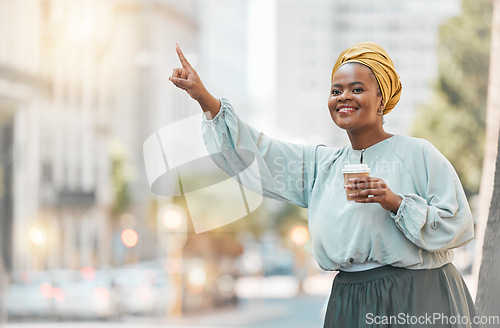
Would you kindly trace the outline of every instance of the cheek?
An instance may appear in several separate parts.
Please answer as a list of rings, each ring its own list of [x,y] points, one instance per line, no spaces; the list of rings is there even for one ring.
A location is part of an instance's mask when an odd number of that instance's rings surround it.
[[[333,114],[334,113],[337,106],[337,102],[336,97],[330,96],[328,100],[328,107],[331,114]]]
[[[334,97],[330,96],[328,100],[328,106],[331,118],[332,118],[333,122],[337,125],[337,117],[336,112],[337,102],[336,97]]]

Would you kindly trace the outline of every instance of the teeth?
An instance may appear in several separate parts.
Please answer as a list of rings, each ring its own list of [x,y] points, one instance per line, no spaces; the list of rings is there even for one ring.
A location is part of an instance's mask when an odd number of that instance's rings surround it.
[[[342,108],[338,111],[341,113],[349,113],[355,111],[355,109],[353,108]]]

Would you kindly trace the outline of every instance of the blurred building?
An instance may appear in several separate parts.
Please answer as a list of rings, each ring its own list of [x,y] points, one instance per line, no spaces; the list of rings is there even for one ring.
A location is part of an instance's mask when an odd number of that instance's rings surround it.
[[[8,173],[7,195],[12,209],[12,242],[9,251],[13,258],[12,265],[14,270],[89,266],[108,261],[106,252],[97,252],[106,242],[106,237],[110,199],[109,163],[106,146],[107,130],[104,114],[107,108],[102,100],[104,92],[98,85],[98,76],[102,71],[101,55],[109,39],[110,26],[105,14],[109,7],[96,2],[74,1],[70,4],[64,1],[40,1],[28,0],[18,2],[0,1],[2,32],[0,38],[2,53],[0,79],[6,81],[0,90],[10,102],[6,105],[11,114],[11,138],[4,141],[11,147],[11,162],[2,166]],[[100,12],[96,19],[92,17],[93,12]]]
[[[29,269],[97,267],[103,264],[126,261],[132,252],[132,260],[156,257],[157,245],[150,237],[156,235],[147,210],[151,197],[143,170],[142,143],[148,135],[166,124],[189,114],[188,100],[170,86],[168,79],[177,63],[174,43],[184,40],[187,48],[194,51],[197,26],[194,20],[194,1],[84,0],[28,0],[14,1],[0,0],[0,161],[0,208],[2,236],[0,246],[4,266],[20,270]],[[143,247],[127,250],[112,237],[114,231],[129,226],[138,230]],[[115,248],[120,248],[125,257],[116,258]],[[117,206],[120,196],[125,199],[121,207]]]
[[[23,0],[14,2],[8,1],[0,1],[0,51],[0,215],[0,250],[2,262],[0,267],[10,268],[17,263],[18,259],[12,251],[15,244],[18,248],[16,235],[21,234],[23,229],[27,238],[27,231],[25,227],[35,217],[39,207],[39,198],[34,196],[39,188],[40,164],[39,158],[40,148],[37,141],[40,132],[36,121],[40,114],[46,107],[47,99],[50,92],[50,84],[39,75],[42,64],[40,56],[41,51],[40,10],[40,5],[37,1]]]
[[[337,129],[330,116],[327,105],[330,86],[330,74],[336,54],[334,36],[337,32],[333,27],[337,1],[323,0],[304,1],[300,0],[276,0],[276,96],[277,100],[276,123],[282,134],[289,140],[301,143],[331,143],[332,130]]]
[[[181,67],[175,51],[175,44],[179,43],[188,59],[198,52],[197,41],[198,25],[196,19],[196,4],[194,0],[183,1],[167,0],[134,1],[116,1],[116,37],[110,51],[114,67],[112,75],[107,83],[113,87],[110,93],[113,104],[110,114],[110,125],[116,140],[122,149],[126,149],[125,159],[128,190],[131,206],[128,213],[116,222],[112,248],[115,260],[120,263],[127,259],[127,253],[133,252],[135,260],[150,260],[156,258],[159,247],[156,241],[156,213],[151,203],[170,201],[169,197],[155,197],[151,192],[146,178],[143,155],[143,143],[149,135],[171,123],[195,114],[201,114],[195,103],[181,90],[174,87],[168,79],[171,75],[174,67]],[[140,241],[134,249],[123,249],[117,233],[124,228],[132,228],[138,231]]]
[[[248,54],[248,1],[218,0],[198,0],[197,16],[199,24],[198,38],[199,50],[199,55],[194,58],[197,70],[208,90],[217,98],[228,98],[239,113],[246,115],[248,106],[248,86],[247,79],[248,73],[247,64],[249,59]]]
[[[358,42],[369,40],[377,42],[387,49],[394,61],[404,87],[403,94],[396,110],[386,117],[386,127],[389,132],[407,134],[411,123],[415,107],[429,99],[434,81],[437,77],[437,56],[436,51],[439,24],[460,11],[460,0],[426,1],[414,0],[405,1],[391,0],[377,1],[365,0],[354,2],[343,0],[316,0],[312,1],[290,0],[276,0],[276,72],[277,100],[276,125],[282,130],[281,134],[291,140],[298,138],[305,142],[312,143],[320,142],[335,146],[344,146],[348,141],[344,131],[337,128],[331,120],[327,106],[332,68],[335,60],[342,50]]]

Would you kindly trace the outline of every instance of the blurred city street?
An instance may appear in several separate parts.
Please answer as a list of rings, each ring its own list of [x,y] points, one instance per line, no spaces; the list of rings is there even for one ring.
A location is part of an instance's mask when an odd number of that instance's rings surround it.
[[[326,300],[324,296],[300,296],[289,299],[257,299],[244,301],[239,305],[231,308],[221,309],[207,313],[202,313],[195,315],[189,315],[182,318],[172,319],[124,317],[119,321],[100,322],[102,321],[78,322],[9,323],[4,327],[11,328],[47,328],[51,327],[62,328],[68,327],[83,328],[108,328],[123,327],[130,328],[134,327],[149,328],[159,327],[184,328],[213,328],[220,327],[277,328],[281,327],[294,328],[318,328],[322,326],[323,306]]]

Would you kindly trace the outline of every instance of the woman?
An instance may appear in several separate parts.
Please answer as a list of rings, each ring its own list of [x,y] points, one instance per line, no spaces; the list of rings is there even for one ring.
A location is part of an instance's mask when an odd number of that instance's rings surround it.
[[[253,152],[259,165],[262,185],[262,194],[308,208],[308,220],[314,257],[323,270],[340,270],[334,280],[327,310],[324,327],[474,327],[475,308],[461,276],[452,264],[453,249],[469,242],[473,237],[473,223],[469,207],[459,179],[451,164],[426,140],[387,133],[383,127],[383,116],[395,107],[399,99],[402,87],[392,61],[386,51],[375,42],[363,42],[347,49],[340,55],[333,68],[331,90],[328,102],[329,113],[336,125],[347,132],[351,144],[339,150],[320,145],[314,146],[296,145],[269,138],[240,120],[227,100],[214,98],[204,87],[200,79],[177,46],[182,68],[175,69],[170,80],[199,102],[205,114],[202,127],[206,145],[210,153],[221,153],[224,159],[217,164],[229,172],[248,164],[236,149],[245,149]],[[352,197],[356,202],[348,202],[345,195],[342,169],[345,164],[366,163],[371,169],[370,176],[352,180],[345,188],[355,191]]]

